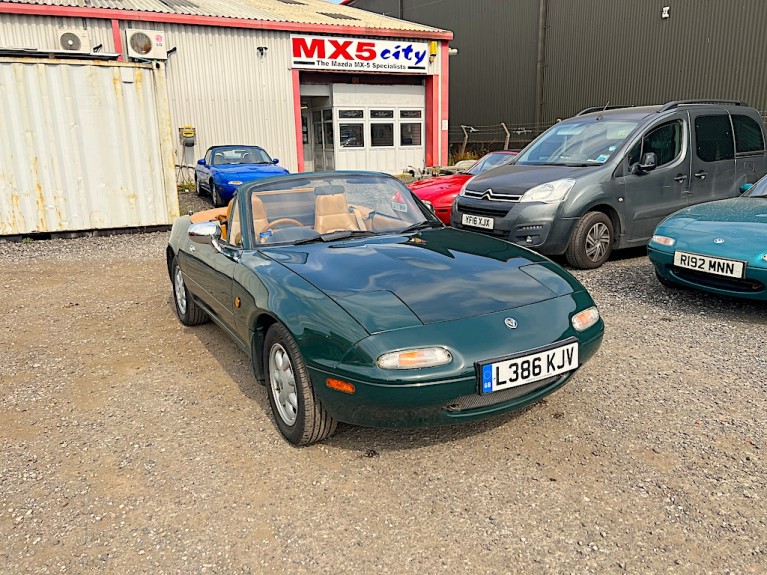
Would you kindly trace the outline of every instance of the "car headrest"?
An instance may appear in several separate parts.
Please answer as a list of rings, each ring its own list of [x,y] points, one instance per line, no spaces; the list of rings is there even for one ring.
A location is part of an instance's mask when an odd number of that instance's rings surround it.
[[[315,195],[326,195],[345,194],[345,187],[342,185],[323,185],[321,186],[317,186],[314,191]]]

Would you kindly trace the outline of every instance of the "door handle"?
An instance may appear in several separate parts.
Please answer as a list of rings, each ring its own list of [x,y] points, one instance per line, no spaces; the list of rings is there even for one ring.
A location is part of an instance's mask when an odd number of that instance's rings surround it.
[[[704,180],[707,176],[707,172],[701,170],[701,171],[696,172],[694,175],[694,177]]]
[[[681,183],[687,180],[687,175],[685,174],[678,174],[677,176],[673,178],[675,182]]]

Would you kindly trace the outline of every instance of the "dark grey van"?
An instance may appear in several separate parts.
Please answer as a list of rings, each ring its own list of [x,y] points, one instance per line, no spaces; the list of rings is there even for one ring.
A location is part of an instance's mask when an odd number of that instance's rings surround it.
[[[597,268],[607,260],[612,250],[642,245],[648,241],[658,223],[667,215],[692,204],[738,196],[744,184],[753,183],[767,173],[764,128],[757,110],[737,101],[695,101],[674,101],[661,106],[589,109],[550,128],[524,149],[511,164],[491,170],[469,180],[454,201],[451,217],[452,226],[498,236],[550,255],[565,255],[572,267]]]

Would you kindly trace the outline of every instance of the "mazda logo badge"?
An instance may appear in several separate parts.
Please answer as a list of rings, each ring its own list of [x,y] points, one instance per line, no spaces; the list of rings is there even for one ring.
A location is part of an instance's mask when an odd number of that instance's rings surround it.
[[[722,238],[717,238],[712,241],[717,244],[721,244],[725,242],[726,241]]]
[[[511,318],[506,318],[504,321],[505,326],[510,329],[516,329],[518,325],[517,321],[515,319]]]

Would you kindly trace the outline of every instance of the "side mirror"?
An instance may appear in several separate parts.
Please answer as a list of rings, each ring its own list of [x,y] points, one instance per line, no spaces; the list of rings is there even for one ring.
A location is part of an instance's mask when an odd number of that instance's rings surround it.
[[[740,186],[740,193],[744,193],[751,189],[754,185],[753,183],[745,183]]]
[[[643,155],[640,162],[638,164],[634,164],[631,169],[632,174],[638,175],[644,173],[654,170],[657,166],[657,158],[655,152],[648,152]]]
[[[213,221],[203,222],[191,224],[188,229],[188,237],[195,243],[212,245],[217,251],[221,252],[220,242],[222,234],[221,226],[218,220]]]
[[[276,165],[279,163],[279,159],[277,158],[273,158],[272,162],[275,166]]]
[[[197,162],[198,165],[205,165],[205,161],[203,157],[201,160],[200,158]]]

